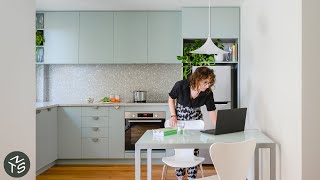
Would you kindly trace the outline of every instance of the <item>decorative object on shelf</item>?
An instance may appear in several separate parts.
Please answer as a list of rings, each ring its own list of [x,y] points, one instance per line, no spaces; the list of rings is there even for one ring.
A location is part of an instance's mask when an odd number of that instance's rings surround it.
[[[232,61],[235,62],[236,62],[236,55],[237,57],[236,53],[237,55],[237,50],[235,49],[237,49],[235,44],[233,44],[232,47],[232,54],[231,58],[232,56]]]
[[[222,62],[224,59],[224,54],[215,54],[214,57],[215,61],[218,62]],[[221,40],[222,39],[217,39],[214,43],[218,48],[223,49],[224,49],[224,46]]]
[[[44,13],[36,13],[36,29],[44,29]]]
[[[184,45],[183,52],[183,56],[177,56],[177,58],[183,65],[183,77],[186,79],[191,74],[192,70],[192,66],[210,66],[215,65],[215,59],[213,55],[201,54],[193,54],[189,51],[192,51],[200,47],[202,43],[201,40],[196,39],[194,42],[186,43]],[[218,38],[215,42],[218,47],[220,48],[224,48],[224,45],[223,45],[221,40],[219,39]]]
[[[36,62],[39,63],[43,63],[44,62],[43,59],[44,53],[44,49],[41,47],[37,48],[36,49]]]
[[[221,49],[214,44],[211,38],[211,3],[210,1],[212,0],[209,0],[209,12],[208,10],[209,18],[209,30],[208,37],[205,43],[199,48],[195,50],[191,51],[191,53],[198,54],[224,54],[228,53],[228,52]]]

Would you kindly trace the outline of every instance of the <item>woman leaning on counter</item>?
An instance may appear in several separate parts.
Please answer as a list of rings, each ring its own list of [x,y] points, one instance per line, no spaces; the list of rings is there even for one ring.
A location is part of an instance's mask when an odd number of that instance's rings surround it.
[[[215,82],[215,75],[213,70],[206,67],[198,67],[192,75],[187,79],[176,82],[174,86],[169,94],[168,102],[171,115],[170,122],[170,126],[175,126],[178,120],[184,121],[193,120],[202,120],[203,116],[200,109],[201,106],[206,105],[211,120],[214,125],[216,122],[216,114],[215,109],[216,109],[212,90],[211,92],[211,88]],[[187,171],[189,179],[195,179],[197,172],[197,166],[193,167],[189,167]],[[185,170],[182,168],[176,168],[176,175],[178,179],[182,179],[185,174]],[[199,150],[195,149],[194,155],[199,155]]]

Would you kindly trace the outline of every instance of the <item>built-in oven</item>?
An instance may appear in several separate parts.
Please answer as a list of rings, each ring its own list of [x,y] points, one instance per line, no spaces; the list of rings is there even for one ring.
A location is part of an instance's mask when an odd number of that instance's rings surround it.
[[[135,144],[140,138],[147,130],[162,128],[164,127],[164,123],[165,121],[166,115],[165,111],[149,112],[136,112],[130,111],[132,112],[125,112],[125,149],[126,151],[130,151],[135,150]]]

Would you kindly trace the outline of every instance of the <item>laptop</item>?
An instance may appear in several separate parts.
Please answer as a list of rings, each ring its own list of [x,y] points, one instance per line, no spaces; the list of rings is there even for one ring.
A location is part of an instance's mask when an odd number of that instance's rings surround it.
[[[231,133],[244,131],[246,115],[247,108],[238,108],[234,109],[230,109],[222,110],[218,110],[217,114],[216,129],[214,129],[202,130],[201,132],[215,135]]]

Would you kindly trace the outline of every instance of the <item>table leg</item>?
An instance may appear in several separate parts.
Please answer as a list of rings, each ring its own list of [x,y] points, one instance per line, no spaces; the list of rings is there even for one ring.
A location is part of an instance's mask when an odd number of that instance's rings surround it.
[[[254,162],[254,175],[255,179],[254,177],[255,180],[259,180],[259,172],[260,174],[259,167],[260,165],[259,160],[260,156],[259,158],[259,149],[261,148],[257,148],[255,149]]]
[[[147,179],[150,180],[152,179],[152,149],[147,149]]]
[[[141,156],[140,152],[141,150],[137,148],[135,150],[135,180],[140,180],[141,176],[141,159],[140,154]]]
[[[270,179],[272,180],[276,180],[276,147],[274,144],[271,148],[270,146]]]

